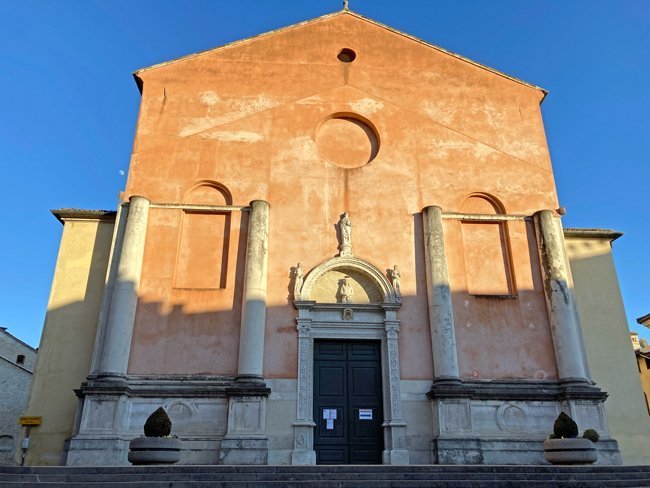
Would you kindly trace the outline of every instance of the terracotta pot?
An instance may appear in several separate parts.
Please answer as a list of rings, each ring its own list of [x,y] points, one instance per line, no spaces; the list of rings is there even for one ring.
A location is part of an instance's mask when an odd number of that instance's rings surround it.
[[[547,439],[544,443],[544,458],[552,464],[590,464],[595,462],[599,456],[593,442],[584,438],[563,438],[561,439]]]
[[[180,460],[181,442],[179,439],[171,437],[139,437],[132,440],[129,445],[128,461],[135,465],[170,464],[175,464]]]

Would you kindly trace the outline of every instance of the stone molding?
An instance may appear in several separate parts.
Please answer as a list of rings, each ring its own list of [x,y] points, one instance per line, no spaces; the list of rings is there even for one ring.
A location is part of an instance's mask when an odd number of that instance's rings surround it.
[[[453,382],[435,381],[427,395],[432,400],[438,399],[469,398],[479,400],[526,401],[546,401],[555,402],[569,400],[590,400],[598,402],[604,402],[608,395],[597,387],[580,383],[576,384],[558,381],[522,380],[462,380]]]
[[[399,303],[396,294],[392,285],[385,275],[374,265],[360,258],[349,256],[339,256],[328,260],[320,264],[311,270],[306,276],[302,287],[294,298],[296,301],[305,300],[310,300],[314,284],[328,271],[337,270],[349,269],[357,271],[363,274],[372,280],[382,292],[384,302],[389,303]]]
[[[119,377],[113,376],[91,375],[75,392],[80,397],[95,395],[122,395],[130,397],[159,397],[163,395],[167,397],[227,397],[228,389],[234,386],[234,377],[228,376],[206,376],[190,375],[158,376],[125,376]]]
[[[319,265],[308,274],[300,293],[300,297],[309,297],[313,286],[324,273],[336,269],[353,269],[365,274],[383,291],[384,303],[372,304],[337,303],[317,303],[312,300],[295,299],[294,304],[298,312],[296,323],[298,338],[297,414],[294,424],[294,448],[292,452],[292,464],[316,464],[316,456],[313,447],[314,428],[313,411],[313,372],[314,339],[377,340],[381,342],[382,368],[382,388],[384,412],[384,445],[383,464],[409,464],[409,455],[406,444],[406,424],[402,417],[399,363],[399,346],[398,341],[399,323],[397,313],[401,306],[390,282],[374,265],[355,257],[336,257]]]

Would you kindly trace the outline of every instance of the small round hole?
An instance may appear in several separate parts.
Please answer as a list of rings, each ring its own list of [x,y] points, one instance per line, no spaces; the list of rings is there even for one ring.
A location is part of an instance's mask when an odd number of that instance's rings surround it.
[[[347,48],[343,48],[339,53],[337,57],[340,61],[345,63],[349,63],[355,60],[356,56],[356,53],[352,50]]]

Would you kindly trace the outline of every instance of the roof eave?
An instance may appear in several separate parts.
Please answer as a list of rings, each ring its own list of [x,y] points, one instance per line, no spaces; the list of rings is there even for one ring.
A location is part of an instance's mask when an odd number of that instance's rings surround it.
[[[116,217],[117,212],[108,210],[93,210],[85,209],[64,208],[60,209],[54,209],[50,211],[60,223],[64,224],[66,220],[91,220],[114,221]]]
[[[639,324],[650,328],[650,326],[646,325],[646,322],[650,322],[650,314],[647,314],[647,315],[640,317],[637,319],[637,323],[639,323]]]
[[[597,238],[608,239],[611,243],[625,234],[621,232],[609,229],[585,228],[564,228],[564,237],[570,237]]]

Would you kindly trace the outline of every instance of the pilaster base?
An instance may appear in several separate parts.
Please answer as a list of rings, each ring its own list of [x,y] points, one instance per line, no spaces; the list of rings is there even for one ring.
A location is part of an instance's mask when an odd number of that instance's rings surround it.
[[[68,440],[65,464],[67,466],[128,466],[128,446],[130,440],[121,438],[109,437],[86,437],[77,435]]]
[[[227,433],[221,443],[220,460],[221,464],[231,465],[240,464],[251,465],[268,464],[268,440],[266,436],[266,404],[270,389],[261,381],[250,382],[236,382],[226,390],[229,397],[228,404],[228,424]]]
[[[402,449],[393,449],[391,450],[384,450],[382,454],[382,460],[383,464],[394,465],[410,465],[410,458],[408,450]]]
[[[221,443],[220,458],[220,463],[226,465],[263,465],[268,464],[268,440],[264,438],[260,439],[248,438],[234,439],[224,438]]]
[[[293,450],[291,454],[291,465],[316,465],[316,454],[314,450],[298,449],[300,450]]]
[[[598,464],[620,464],[621,460],[616,441],[610,438],[603,406],[607,394],[585,381],[558,382],[531,380],[500,380],[486,381],[464,380],[453,385],[436,381],[428,394],[431,401],[434,431],[432,446],[432,457],[434,462],[442,464],[546,464],[543,455],[543,441],[552,431],[554,422],[561,410],[567,413],[577,422],[581,433],[588,428],[595,429],[603,439],[596,446],[599,452]]]
[[[316,465],[316,454],[314,450],[307,447],[309,446],[313,446],[313,430],[316,424],[312,421],[308,420],[309,421],[299,421],[294,423],[294,449],[291,455],[291,465]]]
[[[435,438],[432,444],[434,464],[484,464],[484,460],[480,442],[478,439],[466,438]]]
[[[406,423],[402,421],[397,421],[394,420],[385,422],[382,426],[384,430],[384,444],[387,448],[382,452],[382,460],[383,464],[398,465],[406,465],[410,464],[409,452],[406,447]]]

